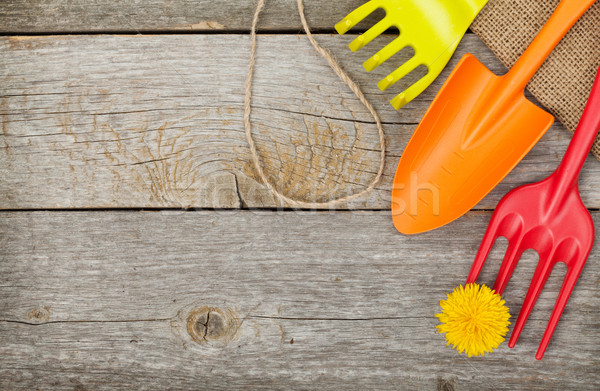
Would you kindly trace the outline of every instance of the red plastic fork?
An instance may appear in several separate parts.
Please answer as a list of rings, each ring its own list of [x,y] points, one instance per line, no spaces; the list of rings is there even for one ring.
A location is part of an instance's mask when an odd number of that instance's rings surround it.
[[[513,348],[556,262],[564,262],[567,266],[567,272],[547,327],[536,355],[538,361],[542,358],[573,289],[593,246],[594,238],[594,225],[590,214],[580,199],[578,185],[579,174],[600,127],[600,68],[581,120],[561,164],[551,176],[540,182],[519,187],[506,195],[498,204],[467,279],[468,284],[476,281],[494,243],[498,237],[505,237],[508,241],[508,249],[501,266],[493,290],[502,295],[520,257],[525,250],[532,249],[538,251],[539,261],[509,342],[509,347]]]

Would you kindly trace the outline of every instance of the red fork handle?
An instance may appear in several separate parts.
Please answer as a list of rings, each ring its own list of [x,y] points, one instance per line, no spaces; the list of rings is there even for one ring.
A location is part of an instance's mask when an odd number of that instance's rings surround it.
[[[578,186],[578,181],[579,175],[600,128],[600,69],[599,69],[586,106],[583,115],[561,163],[556,171],[556,179],[560,189],[560,193],[564,194],[574,186]]]

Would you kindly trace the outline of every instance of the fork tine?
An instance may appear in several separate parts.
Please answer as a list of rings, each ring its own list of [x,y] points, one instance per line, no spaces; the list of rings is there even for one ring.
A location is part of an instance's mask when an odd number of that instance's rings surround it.
[[[335,26],[336,31],[340,34],[344,34],[355,26],[365,18],[375,11],[376,9],[381,8],[381,1],[376,1],[372,0],[368,2],[357,8],[345,17],[342,21],[338,22]]]
[[[511,349],[514,347],[535,304],[552,270],[553,264],[551,261],[552,257],[540,257],[540,261],[539,261],[530,286],[527,293],[519,314],[508,345]]]
[[[396,38],[382,49],[363,63],[364,69],[369,72],[376,68],[395,54],[402,49],[408,45],[408,39],[406,35],[401,34],[400,36]]]
[[[569,268],[559,294],[554,308],[547,327],[536,355],[536,359],[541,360],[544,354],[561,316],[582,270],[585,263],[585,259],[584,262],[575,263],[574,265]]]
[[[508,247],[497,276],[493,290],[500,295],[502,295],[511,277],[524,249],[521,245],[522,241],[522,237],[519,236],[517,239],[510,241]]]
[[[385,78],[381,80],[378,84],[380,90],[384,91],[391,86],[414,70],[420,63],[420,59],[415,55],[410,59],[391,73]]]
[[[488,256],[495,242],[500,235],[498,235],[498,231],[501,221],[497,214],[494,214],[485,233],[482,241],[466,281],[467,284],[476,282]]]
[[[386,17],[367,30],[366,32],[359,36],[355,39],[349,44],[349,48],[354,52],[360,49],[369,43],[375,38],[380,35],[388,29],[391,25],[389,19]]]

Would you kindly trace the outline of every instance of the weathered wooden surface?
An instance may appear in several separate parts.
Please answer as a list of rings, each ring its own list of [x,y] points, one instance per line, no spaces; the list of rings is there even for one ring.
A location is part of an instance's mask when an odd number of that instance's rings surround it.
[[[447,348],[435,330],[438,301],[465,279],[491,213],[500,197],[517,185],[545,178],[555,167],[570,138],[557,123],[507,179],[471,212],[446,228],[409,238],[395,232],[388,211],[356,211],[360,209],[389,209],[390,182],[405,143],[450,70],[464,53],[472,52],[498,75],[505,69],[474,35],[468,33],[446,72],[428,91],[401,111],[394,111],[388,102],[405,84],[381,94],[375,83],[393,68],[389,63],[373,74],[364,73],[360,64],[393,36],[385,36],[354,55],[346,48],[353,36],[317,35],[364,90],[383,118],[389,150],[385,177],[378,191],[335,212],[254,211],[241,209],[279,206],[255,177],[242,127],[243,88],[249,55],[249,28],[255,1],[123,0],[118,1],[6,0],[0,4],[0,35],[96,32],[98,35],[0,36],[0,208],[13,210],[0,213],[0,390],[203,389],[286,389],[597,390],[600,383],[599,254],[594,250],[542,363],[533,358],[564,276],[564,267],[551,277],[515,350],[505,346],[489,357],[468,359]],[[373,178],[379,157],[377,130],[366,111],[302,36],[295,0],[269,0],[261,21],[253,106],[254,132],[267,175],[288,195],[305,200],[323,200],[360,191]],[[308,20],[315,32],[332,32],[333,24],[364,0],[305,1]],[[535,266],[535,253],[527,252],[505,294],[514,320]],[[583,173],[580,191],[597,224],[600,217],[600,164],[590,159]],[[212,211],[19,211],[25,209],[176,208],[219,208]],[[492,284],[503,252],[497,247],[480,281]],[[168,35],[99,35],[106,32],[154,32]]]
[[[242,35],[187,35],[183,36],[104,36],[6,37],[0,39],[0,68],[2,72],[0,87],[0,199],[1,209],[158,207],[229,208],[278,206],[272,195],[256,179],[243,130],[243,86],[247,70],[249,38]],[[285,194],[304,201],[321,201],[358,192],[373,179],[379,158],[377,129],[367,111],[302,36],[260,36],[253,104],[253,130],[267,175]],[[496,73],[505,72],[502,66],[473,34],[466,37],[447,71],[428,91],[401,111],[394,111],[388,102],[400,89],[382,94],[375,85],[392,67],[383,67],[376,75],[365,73],[360,64],[373,50],[352,55],[345,45],[353,38],[319,35],[318,39],[338,57],[342,64],[363,87],[383,118],[389,148],[385,176],[378,191],[341,208],[389,209],[391,181],[403,148],[445,77],[464,53],[473,52]],[[568,144],[569,134],[556,124],[514,172],[476,208],[492,209],[504,193],[517,185],[542,179],[552,172]],[[592,160],[584,169],[581,187],[583,201],[592,209],[600,206],[600,165]]]
[[[2,260],[0,264],[0,388],[5,389],[240,389],[433,389],[447,382],[457,390],[518,390],[596,390],[600,377],[600,339],[599,255],[594,253],[585,268],[544,359],[536,362],[534,355],[564,275],[564,269],[552,275],[515,350],[504,345],[489,357],[466,359],[445,346],[442,338],[434,329],[439,300],[465,278],[490,212],[472,212],[454,225],[414,238],[396,234],[387,212],[276,212],[236,211],[189,212],[165,211],[161,212],[5,212],[0,214]],[[534,270],[535,258],[530,252],[518,267],[505,295],[514,316]],[[480,282],[491,283],[498,268],[501,251],[496,250]]]
[[[96,1],[92,3],[84,0],[40,0],[36,1],[22,0],[4,0],[0,10],[0,32],[16,33],[49,32],[160,31],[193,31],[198,32],[249,31],[256,4],[255,0],[217,0],[144,0]],[[306,14],[312,29],[333,31],[333,26],[351,10],[363,4],[364,0],[339,0],[335,2],[315,0],[305,0]],[[295,0],[267,0],[267,5],[261,17],[260,29],[269,30],[302,30]]]

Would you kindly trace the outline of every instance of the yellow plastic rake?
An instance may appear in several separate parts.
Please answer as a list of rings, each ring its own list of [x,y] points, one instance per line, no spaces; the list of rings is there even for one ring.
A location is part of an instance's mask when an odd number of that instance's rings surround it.
[[[414,49],[415,55],[378,83],[378,87],[384,91],[421,65],[427,66],[428,70],[426,75],[392,99],[391,104],[395,109],[399,109],[421,94],[439,75],[449,61],[469,26],[488,0],[371,0],[348,15],[334,27],[339,34],[344,34],[377,9],[384,9],[386,16],[363,34],[350,43],[349,47],[353,51],[359,50],[394,25],[400,32],[398,37],[362,64],[367,71],[372,71],[405,47],[410,46]]]

